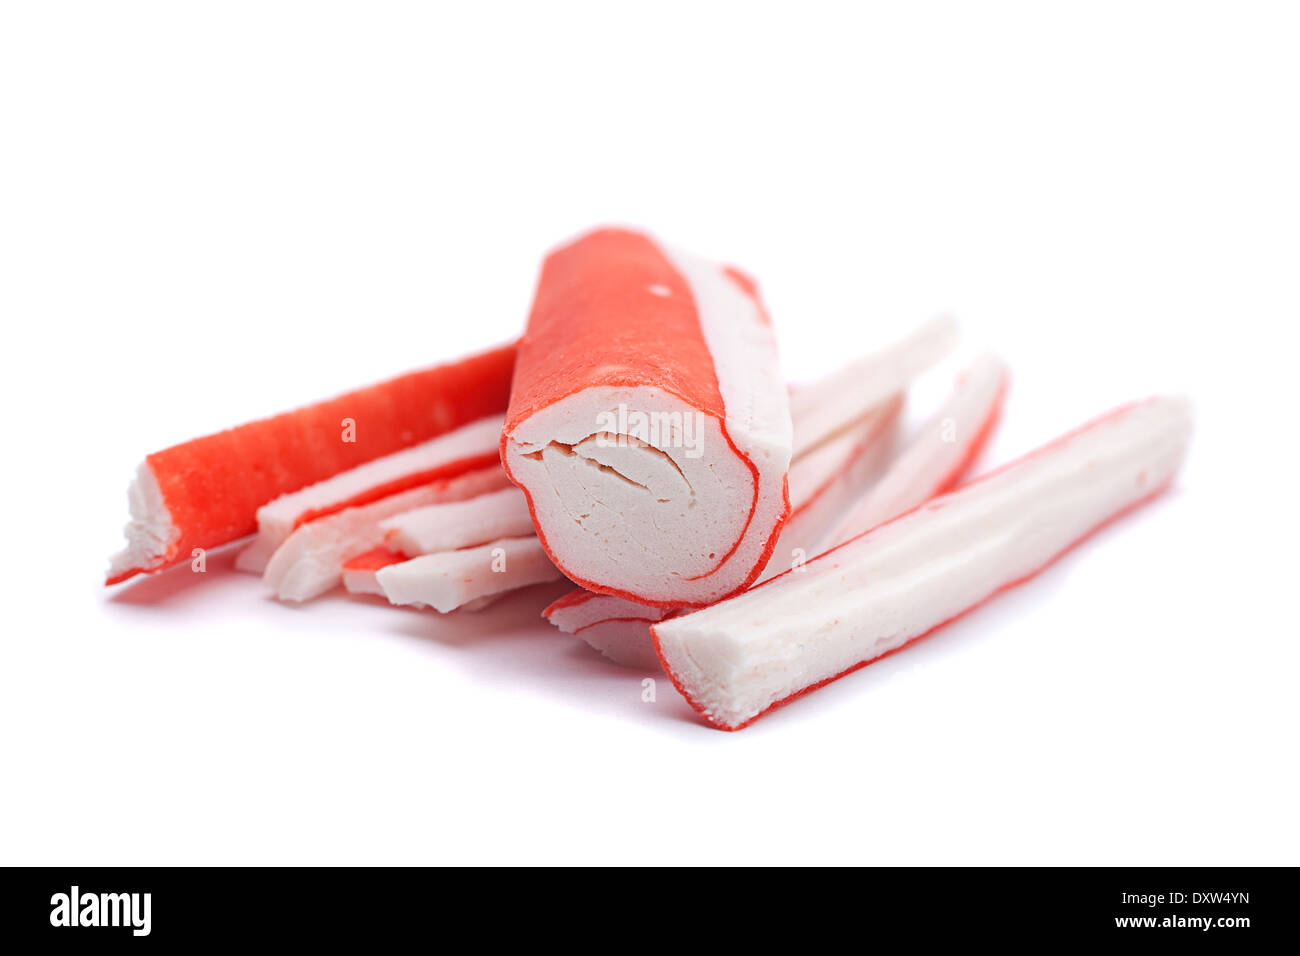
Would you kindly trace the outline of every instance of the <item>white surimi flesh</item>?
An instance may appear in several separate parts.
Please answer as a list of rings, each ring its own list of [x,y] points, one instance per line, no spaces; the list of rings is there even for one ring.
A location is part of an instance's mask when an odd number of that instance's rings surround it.
[[[501,539],[478,547],[426,555],[379,569],[376,578],[386,597],[394,604],[424,605],[446,613],[477,599],[562,578],[535,536]]]
[[[501,467],[494,465],[459,476],[392,495],[369,504],[346,509],[307,523],[297,528],[274,552],[263,574],[263,581],[283,600],[299,602],[313,599],[343,582],[343,562],[356,555],[379,545],[384,539],[383,521],[391,516],[426,506],[483,495],[508,484]]]
[[[413,556],[435,553],[484,543],[500,538],[526,536],[534,532],[525,494],[516,487],[508,486],[496,491],[465,500],[432,505],[396,515],[381,523],[385,544],[391,549]]]

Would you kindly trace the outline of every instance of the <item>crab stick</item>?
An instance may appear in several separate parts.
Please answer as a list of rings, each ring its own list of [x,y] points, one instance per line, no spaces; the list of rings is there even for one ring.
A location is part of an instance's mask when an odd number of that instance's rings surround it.
[[[549,559],[535,536],[500,539],[478,547],[426,555],[377,569],[376,579],[386,597],[394,604],[428,606],[445,613],[479,599],[535,584],[559,579],[561,575]]]
[[[753,284],[739,273],[672,250],[639,233],[605,228],[551,252],[544,264],[519,356],[501,444],[503,463],[512,481],[524,490],[542,546],[565,574],[584,587],[656,606],[702,606],[748,587],[766,564],[787,511],[786,478],[792,443],[787,390],[778,370],[774,334]]]
[[[263,580],[281,600],[299,602],[309,600],[330,590],[342,582],[343,568],[347,559],[380,544],[385,538],[384,519],[417,509],[489,495],[506,483],[503,472],[497,464],[449,479],[445,479],[389,496],[368,504],[348,508],[299,526],[275,551],[263,573]]]
[[[877,482],[873,484],[850,506],[817,544],[816,552],[838,545],[925,502],[955,484],[982,448],[996,423],[1009,380],[1009,372],[1005,364],[996,356],[986,355],[976,360],[963,374],[949,399],[912,440]]]
[[[895,452],[899,414],[904,402],[900,394],[873,410],[856,428],[827,441],[799,458],[791,467],[789,481],[792,506],[791,515],[783,527],[773,554],[758,581],[765,580],[790,568],[792,564],[818,553],[820,543],[827,530],[849,504],[876,481]]]
[[[466,499],[430,505],[396,515],[381,522],[380,527],[388,547],[412,557],[481,544],[500,538],[527,536],[534,532],[526,500],[520,490],[507,483],[500,468],[494,468],[496,474],[501,475],[506,488]]]
[[[383,590],[379,585],[376,577],[378,569],[409,560],[405,555],[380,546],[355,556],[344,562],[341,575],[343,586],[349,593],[383,595]]]
[[[799,572],[790,571],[749,592],[705,609],[651,625],[658,656],[675,686],[710,725],[727,730],[740,729],[765,712],[907,644],[1035,574],[1104,525],[1158,495],[1172,483],[1184,457],[1192,428],[1190,408],[1183,398],[1156,398],[1121,408],[1024,457],[815,558]]]
[[[463,426],[434,439],[370,462],[269,502],[256,511],[258,538],[235,559],[237,568],[255,573],[264,572],[274,553],[298,527],[348,508],[362,506],[416,486],[495,466],[501,425],[500,416],[490,416]]]
[[[125,528],[126,548],[111,559],[106,584],[115,584],[141,573],[158,571],[190,558],[194,548],[215,548],[255,532],[257,508],[277,497],[506,409],[516,349],[512,344],[455,362],[408,374],[322,402],[181,444],[148,456],[140,466],[128,492],[131,520]]]
[[[950,317],[942,316],[927,322],[896,342],[856,360],[814,383],[794,390],[790,397],[790,412],[795,423],[793,453],[795,460],[858,421],[870,410],[881,406],[893,395],[904,390],[913,379],[951,353],[958,340],[956,324]]]

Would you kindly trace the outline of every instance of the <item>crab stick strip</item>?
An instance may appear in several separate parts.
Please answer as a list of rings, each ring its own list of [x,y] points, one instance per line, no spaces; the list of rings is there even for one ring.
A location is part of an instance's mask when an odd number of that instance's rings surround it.
[[[446,613],[478,599],[535,584],[559,579],[561,575],[549,559],[536,536],[501,539],[479,547],[427,555],[377,569],[376,578],[384,594],[394,604],[427,606]]]
[[[501,445],[503,463],[512,480],[526,493],[538,537],[556,565],[579,585],[655,606],[701,606],[746,588],[766,564],[787,511],[786,474],[792,454],[787,389],[779,373],[773,331],[752,283],[737,272],[679,253],[635,232],[610,229],[593,232],[551,253],[545,261],[519,358]]]
[[[859,426],[828,441],[799,458],[792,467],[789,476],[792,512],[784,526],[773,554],[759,581],[768,579],[822,550],[818,547],[826,532],[846,507],[877,480],[895,452],[898,420],[903,401],[900,394],[870,413]]]
[[[219,547],[255,532],[257,509],[271,500],[377,458],[436,437],[484,416],[502,413],[508,401],[515,351],[513,344],[459,361],[412,373],[306,407],[181,444],[147,456],[128,491],[131,519],[125,530],[128,545],[112,559],[106,582],[113,585],[141,573],[158,571],[190,558],[194,549]]]
[[[498,464],[385,497],[370,504],[351,507],[300,526],[276,549],[263,575],[263,581],[282,600],[298,602],[309,600],[331,590],[342,582],[344,562],[350,557],[379,545],[385,538],[384,519],[417,509],[489,495],[507,483]]]
[[[500,416],[491,416],[476,421],[429,441],[370,462],[269,502],[257,510],[257,539],[236,558],[237,568],[255,573],[263,572],[274,553],[298,527],[345,509],[365,505],[413,487],[496,465],[501,422]]]
[[[383,589],[379,586],[376,574],[378,569],[409,560],[405,555],[379,546],[347,560],[343,563],[341,576],[344,587],[349,593],[383,595]]]
[[[532,521],[523,493],[504,480],[503,471],[496,469],[506,487],[465,500],[435,504],[398,514],[379,523],[387,546],[412,557],[481,544],[500,538],[526,536],[533,533]]]
[[[791,571],[731,600],[651,625],[658,654],[675,686],[710,725],[727,730],[741,729],[763,713],[909,643],[1005,590],[1030,578],[1101,527],[1159,494],[1172,483],[1186,452],[1193,422],[1186,400],[1159,397],[1121,408],[1017,461],[825,553],[797,572]]]
[[[951,396],[891,465],[884,475],[853,503],[818,544],[817,551],[836,546],[918,506],[956,483],[982,448],[996,423],[1009,380],[1009,370],[999,358],[988,354],[978,359],[963,374]]]
[[[891,345],[862,357],[814,383],[794,390],[790,397],[790,412],[795,423],[793,453],[795,460],[857,422],[869,411],[882,405],[894,394],[904,391],[912,380],[951,353],[958,340],[956,324],[947,316],[931,320]]]

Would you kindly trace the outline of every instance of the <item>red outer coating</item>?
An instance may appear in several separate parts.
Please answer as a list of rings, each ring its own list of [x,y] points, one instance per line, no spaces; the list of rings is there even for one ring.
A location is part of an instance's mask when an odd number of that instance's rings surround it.
[[[181,534],[158,559],[107,578],[106,584],[115,584],[142,572],[157,571],[188,558],[193,548],[213,548],[255,532],[257,508],[273,499],[372,460],[435,437],[483,417],[501,413],[507,406],[516,348],[512,343],[459,361],[414,372],[322,402],[190,441],[148,456],[146,460],[157,481],[173,525]],[[356,421],[356,442],[340,441],[344,418]],[[431,477],[421,475],[404,488],[423,483]],[[464,470],[476,466],[476,460],[466,459]]]
[[[705,722],[716,729],[734,731],[743,729],[767,713],[821,687],[905,648],[980,607],[996,596],[1031,579],[1106,527],[1157,498],[1171,487],[1168,483],[1102,520],[1028,574],[1004,584],[976,603],[899,646],[875,657],[864,660],[835,675],[801,689],[783,699],[776,701],[763,710],[739,724],[731,726],[716,721],[705,712],[704,706],[691,696],[669,666],[663,654],[655,625],[650,628],[656,653],[665,672],[674,686]],[[964,487],[971,487],[1007,469],[1036,457],[1058,446],[1077,434],[1143,403],[1139,401],[1119,407],[1061,436],[1029,453],[967,483]],[[824,560],[837,551],[876,529],[871,529],[810,560],[808,564]],[[760,584],[760,589],[792,572],[787,571]],[[905,518],[910,511],[885,524]]]
[[[377,570],[390,565],[404,562],[409,559],[404,555],[380,546],[355,556],[343,564],[343,570]]]
[[[552,252],[544,261],[525,335],[519,342],[514,381],[502,435],[501,460],[508,478],[523,490],[540,543],[555,566],[582,588],[658,607],[703,607],[712,602],[664,602],[578,577],[551,547],[539,523],[532,493],[512,475],[505,452],[512,431],[535,413],[585,389],[606,387],[654,387],[673,395],[719,422],[723,435],[734,454],[747,465],[753,477],[754,493],[742,531],[716,565],[724,564],[744,540],[757,505],[760,473],[751,459],[738,450],[727,431],[725,411],[713,358],[704,337],[691,287],[650,237],[627,230],[607,228],[595,230]],[[787,488],[785,514],[773,530],[751,574],[730,595],[744,591],[767,563],[789,508]],[[756,301],[765,321],[771,322],[757,298],[754,281],[730,266],[724,273]],[[651,285],[669,289],[669,296],[645,295]]]

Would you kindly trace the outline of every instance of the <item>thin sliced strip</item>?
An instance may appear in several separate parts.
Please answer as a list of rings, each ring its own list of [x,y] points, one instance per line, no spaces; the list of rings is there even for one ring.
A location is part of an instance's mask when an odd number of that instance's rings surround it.
[[[301,602],[317,597],[342,583],[344,565],[347,559],[377,546],[384,541],[383,521],[392,516],[445,502],[458,502],[489,494],[508,484],[499,465],[493,465],[389,496],[368,504],[349,508],[299,526],[275,551],[263,575],[263,581],[282,600]]]
[[[871,410],[880,406],[895,394],[904,391],[911,381],[951,353],[958,341],[956,324],[949,316],[931,320],[893,344],[854,361],[814,383],[794,390],[790,397],[790,412],[795,423],[793,450],[795,460],[857,422]]]
[[[792,448],[787,391],[778,371],[773,331],[752,283],[736,272],[669,250],[642,234],[609,228],[591,233],[550,254],[544,264],[519,359],[501,446],[503,463],[512,480],[526,492],[538,536],[558,567],[582,586],[655,606],[700,606],[747,587],[764,567],[788,508],[785,481]]]
[[[257,510],[258,535],[256,540],[237,557],[236,565],[240,570],[262,573],[276,550],[300,526],[345,509],[365,505],[411,488],[493,466],[497,461],[501,422],[499,416],[488,416],[432,440],[365,464],[272,501]]]
[[[962,375],[950,397],[890,466],[887,472],[849,507],[820,543],[817,552],[838,545],[904,513],[952,487],[961,477],[982,448],[996,424],[1010,378],[1009,370],[1002,360],[992,355],[985,355],[976,360]]]
[[[554,566],[535,536],[502,539],[478,547],[423,556],[379,569],[376,574],[379,585],[391,603],[423,605],[445,613],[477,599],[539,583],[560,579],[562,575]]]
[[[355,594],[367,594],[383,596],[383,590],[378,584],[376,573],[381,568],[409,560],[405,555],[379,546],[347,560],[342,567],[342,582],[346,591]]]
[[[380,524],[388,547],[412,557],[481,544],[501,538],[526,536],[534,532],[526,499],[521,491],[507,482],[505,488],[465,500],[431,505],[406,512],[385,520]],[[504,473],[497,467],[496,472],[504,477]]]
[[[790,470],[792,514],[783,527],[772,557],[758,580],[764,581],[819,553],[821,540],[846,507],[873,485],[889,465],[897,445],[897,429],[903,398],[897,395],[872,412],[858,426],[828,441],[800,458]]]
[[[767,711],[909,643],[1012,586],[1027,580],[1101,527],[1159,494],[1172,483],[1185,455],[1193,423],[1187,401],[1176,398],[1156,398],[1121,408],[1021,459],[819,556],[798,572],[789,572],[729,601],[651,625],[659,656],[673,683],[705,720],[721,729],[737,730]]]
[[[516,348],[512,344],[455,362],[408,374],[319,403],[187,442],[148,456],[140,466],[128,494],[132,518],[125,530],[128,545],[111,560],[106,584],[115,584],[141,573],[158,571],[190,558],[194,548],[214,548],[254,533],[258,508],[282,495],[418,443],[427,441],[477,419],[503,412],[508,402]],[[351,423],[350,441],[342,440]]]
[[[575,634],[610,661],[623,667],[660,672],[661,668],[649,630],[655,619],[642,617],[613,617],[593,622],[578,629]]]

